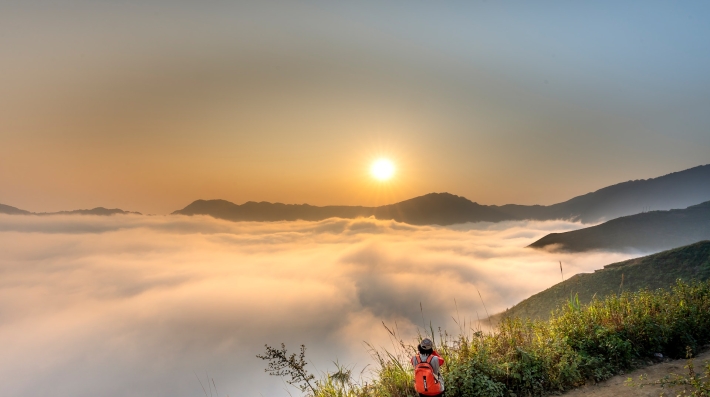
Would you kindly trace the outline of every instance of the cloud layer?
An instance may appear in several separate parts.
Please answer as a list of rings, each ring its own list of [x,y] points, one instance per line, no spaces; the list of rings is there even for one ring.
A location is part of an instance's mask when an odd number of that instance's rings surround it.
[[[388,340],[381,323],[397,324],[406,337],[412,337],[424,319],[443,328],[454,329],[453,314],[472,320],[502,310],[560,280],[558,260],[565,266],[565,277],[628,258],[630,254],[593,253],[580,255],[554,254],[522,248],[548,232],[576,229],[580,225],[566,222],[522,222],[466,224],[454,227],[416,227],[389,221],[330,219],[322,222],[234,223],[205,217],[111,216],[0,216],[0,339],[8,342],[0,359],[1,394],[7,396],[194,396],[203,393],[195,375],[214,377],[221,395],[286,396],[284,383],[263,373],[264,363],[254,357],[267,344],[285,343],[294,351],[301,342],[308,347],[307,357],[319,371],[331,369],[333,359],[359,369],[370,363],[363,340],[379,346]],[[486,304],[483,308],[477,290]]]

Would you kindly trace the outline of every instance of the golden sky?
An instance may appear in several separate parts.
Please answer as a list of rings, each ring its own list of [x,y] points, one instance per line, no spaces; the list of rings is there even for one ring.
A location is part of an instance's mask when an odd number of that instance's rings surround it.
[[[536,7],[487,4],[409,2],[403,3],[278,2],[193,4],[186,2],[24,2],[0,8],[0,203],[38,212],[105,206],[149,213],[169,213],[197,199],[352,205],[386,204],[431,192],[451,192],[484,204],[551,204],[624,180],[653,177],[710,162],[709,78],[710,54],[705,6],[667,9],[662,3],[644,7],[611,3],[592,6],[561,4]],[[371,163],[382,156],[396,163],[397,173],[388,183],[375,182],[368,173]]]

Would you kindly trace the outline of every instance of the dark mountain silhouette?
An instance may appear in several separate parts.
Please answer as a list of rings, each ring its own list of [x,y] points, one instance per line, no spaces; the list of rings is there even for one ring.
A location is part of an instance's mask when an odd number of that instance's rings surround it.
[[[37,215],[52,215],[65,214],[74,215],[72,214],[81,215],[101,215],[103,216],[119,214],[136,214],[140,215],[141,213],[137,212],[125,211],[117,208],[113,209],[109,209],[102,207],[98,207],[91,209],[86,209],[67,211],[62,211],[50,213],[40,213]]]
[[[14,214],[12,215],[21,214],[30,214],[30,212],[28,211],[22,210],[15,207],[10,206],[2,204],[0,204],[0,213],[5,214]]]
[[[288,221],[301,220],[316,221],[333,217],[352,218],[374,216],[378,219],[399,221],[418,225],[429,224],[448,225],[458,223],[484,221],[495,222],[516,219],[489,206],[480,205],[465,198],[447,193],[432,193],[394,204],[376,207],[348,206],[327,206],[321,207],[304,204],[299,205],[262,202],[249,202],[239,205],[223,200],[197,200],[181,210],[173,212],[173,214],[190,215],[209,215],[217,218],[235,221]]]
[[[576,197],[564,202],[548,206],[528,206],[511,204],[497,207],[501,211],[520,219],[536,219],[540,220],[563,219],[579,220],[584,223],[594,223],[651,210],[664,210],[685,208],[691,205],[710,200],[710,165],[704,165],[650,179],[629,181],[606,187],[591,193]]]
[[[481,205],[465,198],[447,193],[432,193],[426,195],[403,201],[395,204],[382,206],[374,208],[374,216],[379,219],[387,219],[414,224],[430,224],[447,225],[459,223],[484,221],[491,222],[497,222],[517,219],[490,206]]]
[[[693,280],[704,281],[710,278],[710,241],[702,241],[693,244],[647,256],[608,265],[592,273],[578,274],[522,301],[508,310],[493,317],[497,320],[501,318],[514,316],[535,319],[546,319],[555,308],[565,304],[577,293],[581,304],[588,304],[594,297],[601,298],[622,291],[637,291],[644,288],[652,289],[667,288],[675,284],[677,278],[688,282]]]
[[[428,224],[449,225],[459,223],[486,221],[493,222],[530,219],[535,220],[578,220],[584,223],[591,223],[639,213],[649,209],[662,210],[680,208],[710,200],[710,165],[705,165],[651,179],[630,181],[611,186],[549,206],[534,205],[530,206],[512,204],[500,206],[481,205],[462,197],[447,193],[433,193],[389,205],[377,207],[349,206],[314,206],[306,204],[288,204],[251,201],[240,205],[223,200],[198,200],[172,214],[195,215],[209,215],[217,218],[235,221],[282,221],[303,220],[316,221],[333,217],[350,218],[375,216],[379,219],[393,220],[419,225]],[[118,209],[107,209],[101,207],[90,210],[62,211],[61,214],[89,214],[104,215],[128,213]],[[0,213],[23,214],[30,213],[10,206],[0,205]]]
[[[379,219],[391,219],[412,224],[428,224],[449,225],[459,223],[485,221],[493,222],[528,219],[539,220],[568,219],[589,223],[638,213],[649,208],[660,209],[682,208],[705,201],[710,200],[710,165],[705,165],[651,179],[630,181],[611,186],[550,206],[533,206],[515,205],[491,206],[481,205],[462,197],[447,193],[432,193],[394,204],[377,207],[347,206],[328,206],[320,207],[303,204],[299,205],[263,202],[250,202],[240,205],[223,200],[198,200],[172,214],[195,215],[209,215],[217,218],[235,221],[254,221],[323,220],[331,217],[350,218],[374,216]]]
[[[100,215],[104,216],[118,214],[140,214],[142,213],[126,211],[119,209],[109,209],[102,207],[97,207],[93,209],[87,209],[67,211],[51,212],[35,213],[28,211],[19,209],[8,205],[0,204],[0,213],[16,215],[92,215]]]
[[[693,243],[702,240],[710,239],[710,201],[681,210],[655,211],[618,218],[595,226],[563,233],[552,233],[547,235],[529,246],[533,248],[551,248],[557,250],[572,252],[578,252],[597,249],[606,250],[625,250],[632,249],[646,251],[651,251],[667,249]]]

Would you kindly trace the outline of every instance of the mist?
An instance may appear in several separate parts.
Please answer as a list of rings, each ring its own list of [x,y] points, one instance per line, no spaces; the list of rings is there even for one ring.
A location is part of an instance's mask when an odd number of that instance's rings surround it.
[[[196,396],[204,394],[196,376],[213,378],[221,396],[288,396],[286,383],[264,373],[265,363],[255,357],[268,344],[274,346],[284,342],[294,353],[303,342],[311,372],[333,370],[333,360],[359,371],[372,363],[365,343],[387,347],[388,339],[382,323],[397,327],[405,339],[411,339],[426,325],[456,331],[453,317],[464,318],[475,327],[486,327],[478,321],[560,281],[559,260],[564,264],[564,278],[638,255],[631,253],[562,254],[523,248],[547,233],[578,229],[582,225],[564,221],[479,223],[450,227],[416,226],[372,219],[261,223],[231,222],[198,216],[0,216],[0,337],[5,343],[0,362],[2,396]]]

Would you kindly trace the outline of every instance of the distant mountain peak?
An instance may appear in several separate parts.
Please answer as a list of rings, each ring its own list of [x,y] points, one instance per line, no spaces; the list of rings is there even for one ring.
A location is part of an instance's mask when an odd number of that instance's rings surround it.
[[[0,213],[16,215],[89,215],[102,215],[100,216],[134,214],[140,215],[142,213],[136,212],[125,211],[117,208],[109,209],[102,207],[98,207],[91,209],[85,209],[66,211],[36,213],[19,209],[11,206],[0,204]]]
[[[28,211],[22,210],[18,208],[14,207],[8,205],[0,204],[0,213],[7,214],[17,215],[20,214],[32,214]]]
[[[489,206],[482,206],[469,200],[464,197],[446,193],[430,193],[393,204],[375,207],[353,206],[314,206],[307,204],[288,204],[250,201],[240,205],[223,200],[196,200],[181,210],[172,213],[178,215],[208,215],[217,218],[235,221],[283,221],[306,220],[314,221],[337,217],[341,218],[374,217],[384,220],[392,220],[414,224],[429,224],[448,225],[458,223],[486,221],[495,222],[516,219]]]
[[[414,224],[430,224],[447,225],[460,223],[485,221],[492,222],[527,219],[538,220],[577,220],[587,224],[650,210],[660,210],[674,208],[684,208],[710,199],[710,165],[704,165],[654,178],[618,183],[551,206],[534,205],[530,206],[518,205],[489,206],[479,204],[464,197],[446,192],[429,193],[396,203],[377,207],[349,206],[314,206],[306,204],[288,204],[250,201],[240,205],[223,200],[197,200],[172,214],[195,215],[208,215],[218,218],[236,221],[322,220],[330,217],[351,218],[373,216],[379,219],[393,220]]]
[[[84,209],[68,211],[61,211],[53,213],[43,213],[40,215],[52,215],[56,214],[71,215],[99,215],[103,216],[114,215],[122,215],[131,214],[142,215],[138,212],[134,212],[126,211],[116,208],[112,209],[108,209],[103,207],[97,207],[92,209]]]
[[[315,206],[308,204],[291,204],[250,201],[240,205],[221,199],[198,199],[171,214],[194,215],[206,215],[234,221],[258,221],[321,220],[332,217],[351,218],[375,216],[379,219],[392,220],[414,224],[429,224],[446,225],[479,221],[496,222],[510,220],[569,220],[593,223],[653,210],[665,210],[688,207],[710,200],[710,165],[703,165],[654,178],[633,180],[614,184],[560,203],[547,206],[539,205],[482,205],[465,197],[446,192],[429,193],[396,203],[376,207],[354,206]],[[61,211],[62,214],[84,214],[107,215],[132,213],[123,210],[98,207],[90,210]],[[27,211],[0,204],[0,213],[13,214],[32,214]]]

